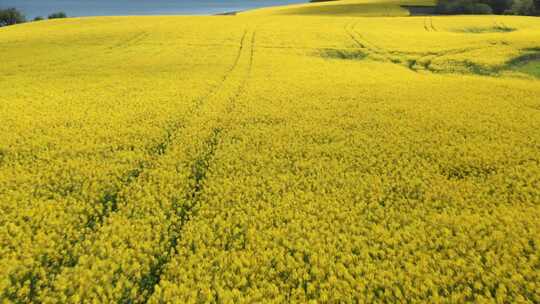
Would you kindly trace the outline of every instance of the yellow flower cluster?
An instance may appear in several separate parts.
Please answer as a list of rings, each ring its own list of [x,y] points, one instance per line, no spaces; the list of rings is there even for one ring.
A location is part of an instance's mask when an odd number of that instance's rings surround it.
[[[0,28],[0,275],[0,302],[86,303],[281,302],[460,302],[540,303],[540,108],[538,79],[507,69],[508,62],[540,46],[540,20],[526,17],[456,17],[352,18],[340,16],[282,16],[284,7],[232,17],[122,17],[65,19]],[[514,30],[489,31],[495,22]]]

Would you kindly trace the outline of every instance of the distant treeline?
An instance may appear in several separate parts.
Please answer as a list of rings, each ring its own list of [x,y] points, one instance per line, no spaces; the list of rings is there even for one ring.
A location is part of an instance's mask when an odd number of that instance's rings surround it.
[[[443,14],[498,14],[521,15],[540,15],[540,0],[438,0],[438,3],[436,7],[436,13]]]
[[[4,9],[0,8],[0,27],[5,26],[17,24],[27,22],[26,17],[18,9],[14,8],[8,8]],[[68,15],[64,12],[56,12],[49,15],[47,19],[66,18]],[[31,20],[36,21],[44,20],[45,18],[41,16],[38,16]]]
[[[437,4],[435,8],[435,13],[440,14],[497,14],[520,15],[528,15],[532,16],[536,15],[540,15],[540,0],[437,0]],[[310,2],[319,2],[334,1],[336,0],[310,0]]]

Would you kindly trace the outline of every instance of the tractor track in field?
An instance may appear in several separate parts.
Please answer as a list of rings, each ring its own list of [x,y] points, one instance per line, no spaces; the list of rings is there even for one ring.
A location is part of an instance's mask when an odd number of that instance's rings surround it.
[[[92,234],[96,233],[100,227],[110,215],[117,212],[122,207],[118,205],[122,198],[122,193],[132,185],[136,183],[139,178],[148,168],[152,168],[167,151],[174,141],[175,134],[185,127],[187,122],[185,118],[175,118],[165,130],[164,135],[156,144],[151,146],[148,150],[148,160],[142,162],[137,166],[126,172],[123,178],[123,184],[118,188],[102,194],[97,203],[102,205],[103,212],[98,212],[90,216],[83,226],[88,228],[82,235],[80,239],[70,241],[70,247],[64,249],[72,252],[76,245],[84,242]],[[206,94],[195,99],[193,105],[187,112],[182,114],[184,117],[196,114],[203,104],[220,91],[233,72],[238,66],[242,52],[245,46],[247,30],[242,35],[239,49],[232,63],[218,83],[209,89]],[[56,263],[54,267],[50,265],[48,261],[43,260],[40,266],[48,270],[47,274],[48,278],[44,282],[53,282],[52,278],[59,274],[63,269],[74,267],[78,264],[78,256],[74,258],[68,255],[64,255],[64,258]],[[29,287],[32,301],[37,301],[38,292],[36,286],[41,280],[35,269],[29,269],[27,276],[32,283]],[[128,40],[131,42],[143,39],[141,34]],[[12,300],[17,301],[17,295],[11,295]],[[214,152],[202,157],[208,159]],[[196,184],[203,184],[201,179]],[[213,134],[217,136],[220,132]],[[201,173],[192,173],[195,175]],[[205,173],[201,175],[204,177]]]
[[[424,17],[423,22],[424,22],[423,26],[425,31],[430,32],[436,32],[438,31],[436,27],[435,27],[433,23],[433,19],[430,15],[429,17]]]
[[[108,48],[110,50],[120,48],[126,48],[135,45],[139,43],[151,35],[149,33],[145,31],[140,31],[123,40],[122,40]]]
[[[447,56],[463,54],[473,51],[492,48],[492,46],[469,47],[436,52],[406,52],[394,50],[387,50],[376,45],[366,40],[356,29],[357,23],[352,24],[350,22],[345,24],[345,31],[354,43],[357,48],[365,52],[368,57],[372,54],[371,59],[387,62],[403,66],[414,72],[424,71],[432,73],[455,73],[455,70],[436,69],[431,66],[434,60],[443,58]],[[455,61],[458,65],[463,67],[472,74],[485,75],[489,75],[490,71],[483,68],[478,65],[471,62],[465,62]],[[438,30],[435,26],[431,17],[424,19],[424,30],[431,32],[437,32]]]
[[[146,296],[143,302],[147,302],[150,297],[154,294],[155,287],[159,285],[163,274],[170,259],[177,254],[177,244],[181,237],[181,232],[183,228],[196,214],[195,208],[200,205],[201,197],[203,193],[208,173],[216,152],[219,147],[220,140],[227,131],[227,122],[217,122],[215,126],[211,127],[212,130],[210,136],[205,141],[205,147],[195,159],[191,165],[191,174],[190,178],[193,182],[191,187],[184,196],[184,200],[188,203],[181,206],[176,206],[173,208],[180,211],[176,214],[178,222],[172,224],[169,230],[175,231],[169,233],[170,237],[169,242],[169,250],[162,256],[155,259],[159,262],[152,266],[150,272],[142,278],[140,289]],[[241,59],[247,56],[247,68],[240,81],[232,90],[228,98],[223,116],[227,119],[234,110],[236,105],[236,101],[243,93],[251,76],[253,67],[256,33],[255,29],[251,34],[245,31],[241,41],[240,47],[234,63],[229,72],[224,78],[223,85],[231,75],[238,67]],[[246,38],[250,34],[249,50],[246,50],[247,46]]]
[[[157,162],[160,157],[166,154],[169,148],[173,143],[175,134],[177,133],[186,126],[187,123],[186,118],[178,118],[169,124],[169,127],[165,129],[165,135],[160,141],[149,149],[151,152],[149,161],[145,162],[140,166],[131,171],[127,174],[129,182],[123,185],[122,188],[117,191],[113,194],[105,194],[105,196],[112,197],[111,201],[115,201],[122,190],[127,188],[144,172],[146,168],[149,168]],[[233,72],[237,68],[247,32],[245,31],[242,36],[239,49],[231,66],[226,71],[219,83],[210,88],[207,93],[200,97],[195,99],[194,105],[185,113],[182,113],[184,117],[188,117],[195,114],[206,101],[213,95],[219,92]],[[99,224],[103,223],[104,218],[108,217],[111,213],[116,212],[119,208],[115,208],[98,220]]]
[[[140,166],[129,172],[128,173],[128,183],[124,184],[122,188],[111,196],[116,200],[122,189],[126,189],[143,173],[146,168],[152,167],[158,160],[158,158],[167,153],[169,146],[173,144],[175,134],[185,127],[187,123],[185,118],[176,118],[173,122],[169,123],[169,127],[166,128],[164,137],[156,144],[149,149],[150,150],[149,161],[145,162]],[[239,62],[239,58],[246,34],[244,31],[241,41],[240,49],[236,55],[232,65],[227,70],[217,85],[215,85],[209,89],[207,93],[200,97],[195,99],[194,105],[185,113],[182,113],[184,117],[188,117],[192,115],[213,95],[220,91],[224,84],[236,68]],[[111,213],[116,212],[119,208],[113,208]],[[99,222],[103,223],[103,217]],[[104,216],[107,217],[109,213]]]
[[[344,29],[347,34],[351,39],[354,43],[356,47],[363,51],[365,51],[367,56],[374,55],[381,56],[384,60],[388,62],[395,63],[385,50],[369,42],[363,38],[361,34],[356,31],[355,29],[358,23],[359,22],[351,23],[350,22],[345,24]]]
[[[248,81],[251,77],[253,67],[254,55],[256,35],[256,31],[254,31],[251,36],[249,52],[248,62],[248,66],[247,71],[241,81],[239,86],[228,105],[226,110],[227,115],[233,112],[236,105],[236,100],[244,91],[247,85]]]

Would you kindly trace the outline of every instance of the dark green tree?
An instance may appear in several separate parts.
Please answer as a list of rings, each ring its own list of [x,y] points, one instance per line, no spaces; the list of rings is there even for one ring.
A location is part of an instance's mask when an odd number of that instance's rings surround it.
[[[67,14],[65,12],[59,11],[61,12],[56,12],[49,15],[48,18],[49,19],[50,19],[67,18]]]
[[[22,23],[26,21],[25,17],[20,11],[15,8],[9,8],[5,9],[0,9],[0,26],[14,25],[15,24]]]
[[[502,14],[509,10],[513,4],[513,0],[482,0],[484,1],[479,1],[486,4],[490,6],[495,14]]]

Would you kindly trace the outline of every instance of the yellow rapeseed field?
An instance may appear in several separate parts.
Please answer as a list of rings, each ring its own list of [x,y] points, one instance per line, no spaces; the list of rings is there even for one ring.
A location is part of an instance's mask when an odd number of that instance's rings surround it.
[[[0,303],[202,303],[312,302],[317,303],[409,302],[442,303],[540,303],[540,80],[518,68],[540,57],[540,19],[531,17],[490,16],[418,17],[361,17],[327,9],[332,5],[362,5],[371,1],[349,1],[258,10],[233,16],[183,17],[178,16],[78,18],[29,23],[0,29]],[[387,1],[381,15],[401,15],[404,9]]]

